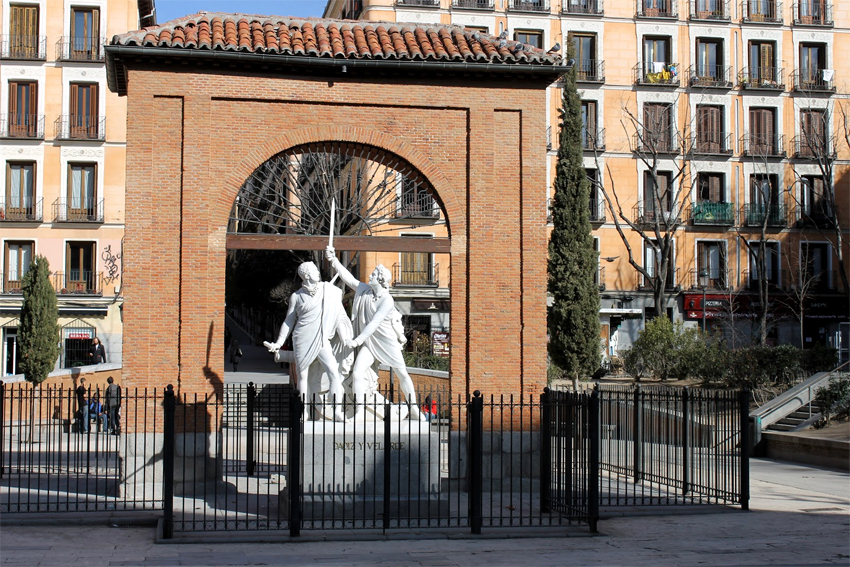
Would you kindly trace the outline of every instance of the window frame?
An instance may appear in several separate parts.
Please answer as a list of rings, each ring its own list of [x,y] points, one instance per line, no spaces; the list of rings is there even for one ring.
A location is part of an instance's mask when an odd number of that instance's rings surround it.
[[[98,182],[99,166],[97,162],[68,162],[68,171],[67,186],[65,194],[66,199],[65,203],[67,208],[67,220],[72,221],[80,221],[87,222],[97,220],[98,214]],[[75,200],[73,195],[74,187],[73,177],[75,168],[81,168],[81,183],[80,187],[81,191],[79,199],[80,203],[79,207],[73,206]],[[83,191],[84,183],[84,176],[82,168],[91,168],[91,195]]]
[[[7,216],[25,215],[34,217],[36,201],[36,189],[37,161],[6,161],[6,168],[5,212]],[[25,183],[25,176],[20,176],[21,182],[19,195],[20,205],[16,207],[12,205],[13,201],[12,191],[13,187],[12,178],[13,168],[31,166],[30,183],[28,187]],[[27,204],[27,198],[30,202]]]
[[[22,286],[22,282],[23,278],[31,266],[35,250],[35,240],[25,240],[11,239],[4,241],[3,274],[3,290],[7,293],[20,293]],[[20,273],[15,274],[20,277],[16,279],[11,278],[12,273],[11,262],[13,245],[21,247],[16,252],[16,263],[19,267],[23,264],[27,264],[23,269],[19,268]],[[29,247],[29,257],[25,258],[22,254],[24,245]]]
[[[544,31],[537,29],[516,29],[514,32],[514,41],[543,49]],[[536,38],[535,41],[528,41],[532,38]]]

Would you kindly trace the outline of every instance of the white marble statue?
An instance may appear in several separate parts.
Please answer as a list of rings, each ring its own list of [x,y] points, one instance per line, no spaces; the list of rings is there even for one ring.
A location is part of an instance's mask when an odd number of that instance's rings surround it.
[[[355,420],[365,409],[362,401],[366,400],[368,377],[376,362],[389,366],[399,378],[400,389],[406,397],[411,417],[424,420],[417,404],[413,382],[406,368],[402,351],[404,340],[403,328],[400,333],[400,320],[394,301],[389,292],[391,277],[390,271],[381,264],[376,267],[367,283],[360,282],[336,258],[333,247],[329,246],[325,253],[327,259],[345,284],[355,291],[351,318],[353,326],[354,338],[345,341],[346,346],[358,349],[351,374],[351,389],[356,401]]]
[[[328,393],[338,403],[333,406],[333,418],[337,421],[344,421],[345,417],[342,411],[343,391],[341,365],[351,349],[345,345],[351,338],[351,327],[347,320],[342,301],[342,290],[330,283],[321,281],[320,273],[314,262],[305,262],[299,266],[298,273],[303,283],[301,288],[291,295],[286,317],[281,326],[278,339],[275,343],[263,342],[269,351],[276,354],[276,362],[294,358],[297,371],[297,389],[308,401],[321,390],[322,370],[327,376],[329,384]],[[287,356],[279,352],[291,332],[293,339],[293,356]]]

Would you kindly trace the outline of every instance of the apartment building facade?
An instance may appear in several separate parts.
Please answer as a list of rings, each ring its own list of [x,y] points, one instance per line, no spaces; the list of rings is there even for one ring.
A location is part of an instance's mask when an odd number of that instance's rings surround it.
[[[746,341],[753,334],[761,311],[759,287],[768,295],[769,340],[775,343],[835,344],[840,322],[849,320],[833,221],[843,227],[843,258],[849,258],[850,149],[845,132],[845,115],[850,115],[850,64],[842,54],[850,53],[850,5],[825,0],[329,0],[324,16],[381,21],[456,24],[494,35],[506,32],[509,40],[544,48],[573,41],[579,93],[582,99],[584,165],[592,181],[591,218],[600,258],[598,277],[601,295],[602,340],[609,355],[631,344],[646,321],[660,311],[688,324],[721,329]],[[549,88],[550,121],[548,150],[550,185],[539,189],[541,204],[551,197],[558,140],[557,111],[562,97],[558,83]],[[660,310],[653,305],[652,280],[663,280],[667,298]],[[669,263],[660,252],[657,237],[672,236]]]
[[[0,326],[2,330],[3,376],[18,374],[17,332],[22,301],[21,282],[35,254],[47,258],[59,306],[62,347],[57,369],[89,364],[87,354],[93,337],[98,336],[106,348],[108,362],[122,362],[122,293],[126,127],[126,101],[107,91],[103,46],[110,35],[153,23],[153,0],[3,0],[0,8],[0,158],[4,172],[0,179],[0,244],[4,250],[0,286]]]

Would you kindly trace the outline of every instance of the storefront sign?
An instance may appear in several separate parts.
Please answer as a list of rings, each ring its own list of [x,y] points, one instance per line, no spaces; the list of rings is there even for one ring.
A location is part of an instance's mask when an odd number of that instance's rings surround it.
[[[91,330],[81,329],[75,329],[71,330],[65,330],[65,339],[93,339],[93,333]]]
[[[433,355],[443,357],[449,357],[450,349],[450,332],[432,332],[432,351]]]

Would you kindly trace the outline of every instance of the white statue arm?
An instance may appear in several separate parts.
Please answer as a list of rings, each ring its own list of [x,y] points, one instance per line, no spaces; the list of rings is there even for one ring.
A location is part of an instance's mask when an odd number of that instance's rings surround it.
[[[370,337],[386,318],[390,316],[394,308],[394,300],[388,295],[384,295],[379,299],[376,311],[373,317],[357,337],[353,341],[357,347],[362,345],[368,337]]]
[[[349,287],[356,290],[361,282],[354,277],[339,261],[334,254],[334,250],[332,247],[328,247],[325,252],[325,256],[333,268],[339,275],[341,280]]]
[[[278,339],[275,343],[263,342],[270,352],[276,352],[280,350],[288,337],[291,330],[295,323],[296,318],[295,305],[297,299],[294,293],[290,300],[290,305],[283,323],[282,323],[279,334]]]

